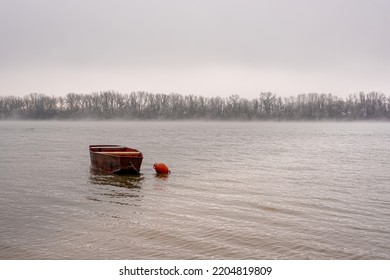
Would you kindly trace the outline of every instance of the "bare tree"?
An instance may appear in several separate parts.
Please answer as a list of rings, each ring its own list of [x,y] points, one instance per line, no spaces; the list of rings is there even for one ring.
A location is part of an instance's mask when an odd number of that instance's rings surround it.
[[[109,119],[117,118],[128,119],[227,119],[247,120],[252,119],[258,120],[269,119],[294,120],[313,120],[330,119],[353,120],[390,120],[390,97],[378,92],[365,93],[361,92],[350,95],[345,100],[329,93],[325,94],[310,93],[281,98],[270,92],[261,92],[258,98],[251,100],[243,98],[236,94],[226,98],[216,97],[208,97],[192,95],[184,96],[176,93],[166,94],[155,94],[144,92],[133,92],[129,94],[123,94],[113,91],[106,91],[87,94],[68,93],[65,97],[48,96],[41,93],[32,93],[22,98],[12,96],[0,97],[0,119],[14,118],[35,119],[49,119],[53,118],[66,119],[70,118],[75,119],[86,118]]]

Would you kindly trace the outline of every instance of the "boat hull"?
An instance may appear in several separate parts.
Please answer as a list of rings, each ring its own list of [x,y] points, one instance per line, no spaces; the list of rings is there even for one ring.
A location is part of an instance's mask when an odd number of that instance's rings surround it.
[[[136,174],[140,172],[143,156],[141,152],[135,149],[117,145],[91,145],[89,148],[90,154],[90,158],[92,167],[101,171],[109,173],[122,174]]]

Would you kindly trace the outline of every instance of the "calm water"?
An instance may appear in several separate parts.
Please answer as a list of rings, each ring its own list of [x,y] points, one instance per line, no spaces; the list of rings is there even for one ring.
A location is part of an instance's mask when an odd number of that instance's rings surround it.
[[[0,259],[390,259],[390,123],[244,123],[202,122],[0,122]],[[140,176],[116,176],[100,174],[91,170],[88,149],[88,144],[121,144],[140,149],[145,156]],[[164,178],[156,176],[152,167],[154,162],[165,162],[173,172]]]

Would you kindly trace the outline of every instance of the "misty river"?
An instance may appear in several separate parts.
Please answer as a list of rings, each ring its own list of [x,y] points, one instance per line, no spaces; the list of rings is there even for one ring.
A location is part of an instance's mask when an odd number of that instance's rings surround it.
[[[179,122],[71,121],[0,121],[0,259],[390,259],[390,123],[383,122]],[[91,169],[88,148],[92,144],[120,144],[140,150],[145,155],[140,174],[130,176],[106,175]],[[166,176],[157,176],[152,167],[155,162],[165,162],[173,172]]]

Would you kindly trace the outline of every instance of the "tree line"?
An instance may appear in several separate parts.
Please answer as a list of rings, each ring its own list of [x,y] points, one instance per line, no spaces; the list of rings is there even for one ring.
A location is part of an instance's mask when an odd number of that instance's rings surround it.
[[[168,94],[141,92],[135,92],[123,94],[115,91],[103,91],[89,94],[70,93],[63,97],[50,96],[39,93],[32,93],[22,97],[10,96],[0,97],[0,119],[114,119],[137,120],[154,120],[158,119],[167,120],[209,119],[216,120],[390,120],[390,96],[377,92],[371,92],[367,93],[361,92],[351,95],[346,98],[341,98],[331,94],[320,94],[316,93],[302,94],[297,96],[281,97],[269,92],[261,92],[258,97],[250,100],[234,94],[228,97],[208,97],[192,95],[182,95],[174,93]]]

